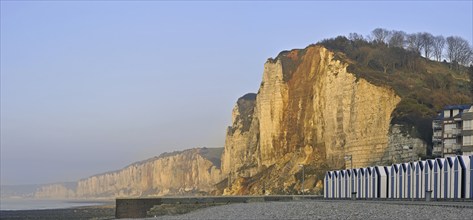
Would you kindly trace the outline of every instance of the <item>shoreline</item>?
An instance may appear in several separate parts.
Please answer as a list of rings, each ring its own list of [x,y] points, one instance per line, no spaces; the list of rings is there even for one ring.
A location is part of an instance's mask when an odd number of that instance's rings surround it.
[[[147,219],[155,219],[150,216],[157,216],[161,219],[170,219],[174,220],[187,219],[292,219],[290,218],[317,219],[397,219],[401,218],[410,219],[436,218],[443,219],[470,219],[473,214],[473,203],[469,202],[432,202],[410,201],[376,201],[358,200],[354,201],[346,200],[298,200],[296,201],[278,201],[204,205],[188,204],[166,204],[155,207],[149,211]],[[83,206],[71,208],[35,210],[30,210],[0,211],[0,219],[33,219],[37,220],[42,219],[93,219],[98,220],[115,219],[115,204],[107,204],[95,206]]]
[[[45,209],[23,210],[0,210],[0,219],[33,219],[37,220],[44,219],[69,219],[73,220],[78,219],[115,219],[115,204],[103,204],[99,205],[70,207],[69,208]]]

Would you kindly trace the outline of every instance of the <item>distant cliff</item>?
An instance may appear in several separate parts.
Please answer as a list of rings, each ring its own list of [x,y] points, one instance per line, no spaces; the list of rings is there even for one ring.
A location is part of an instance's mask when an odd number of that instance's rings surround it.
[[[41,198],[45,199],[54,198],[74,198],[76,197],[76,193],[75,191],[77,187],[77,183],[73,182],[71,183],[59,183],[44,185],[38,188],[34,194],[34,198]]]
[[[167,153],[150,159],[132,164],[120,170],[97,175],[78,181],[75,187],[68,187],[62,184],[52,184],[41,187],[35,194],[35,198],[111,198],[123,196],[147,196],[170,195],[197,194],[206,194],[212,190],[214,185],[221,180],[220,159],[223,148],[195,148],[179,152]]]
[[[302,165],[304,168],[306,181],[304,188],[316,193],[322,189],[322,180],[325,170],[352,166],[357,167],[389,163],[393,161],[417,159],[426,154],[426,143],[421,139],[412,137],[404,132],[403,125],[391,124],[392,115],[401,99],[394,90],[386,86],[377,86],[347,71],[348,64],[335,58],[336,54],[320,46],[310,46],[303,50],[294,50],[281,53],[276,59],[269,59],[264,66],[263,79],[257,95],[249,94],[239,99],[232,113],[232,126],[228,128],[224,152],[222,156],[222,171],[228,178],[229,185],[224,186],[226,194],[261,194],[263,190],[267,193],[295,193],[301,189]],[[348,161],[343,158],[349,154],[354,160]],[[402,146],[409,146],[410,150],[402,151]]]

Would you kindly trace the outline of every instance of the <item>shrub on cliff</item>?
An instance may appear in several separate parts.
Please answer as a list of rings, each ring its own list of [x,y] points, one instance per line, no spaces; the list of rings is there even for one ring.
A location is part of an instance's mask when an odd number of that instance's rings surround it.
[[[469,82],[468,77],[464,73],[468,71],[466,67],[457,65],[458,68],[449,68],[452,66],[445,62],[432,61],[421,56],[419,52],[414,50],[410,50],[400,47],[390,47],[385,43],[374,41],[370,42],[363,39],[350,40],[342,35],[336,38],[323,40],[319,44],[337,53],[336,59],[339,59],[350,64],[347,70],[353,73],[357,76],[365,79],[376,85],[391,87],[402,99],[398,106],[393,114],[392,123],[407,125],[406,128],[413,127],[416,131],[413,135],[423,139],[428,143],[431,143],[431,124],[432,118],[436,116],[436,112],[446,105],[455,104],[472,103],[473,83]],[[473,68],[469,71],[473,78]]]

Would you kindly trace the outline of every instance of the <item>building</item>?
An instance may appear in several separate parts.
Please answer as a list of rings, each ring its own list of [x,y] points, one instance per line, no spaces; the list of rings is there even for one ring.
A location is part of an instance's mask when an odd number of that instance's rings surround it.
[[[432,139],[433,143],[432,155],[444,157],[459,155],[471,155],[473,152],[473,105],[451,105],[445,107],[432,122],[433,135]]]
[[[468,111],[464,112],[463,111],[462,118],[463,122],[462,133],[462,149],[463,155],[473,155],[473,104],[469,109]]]

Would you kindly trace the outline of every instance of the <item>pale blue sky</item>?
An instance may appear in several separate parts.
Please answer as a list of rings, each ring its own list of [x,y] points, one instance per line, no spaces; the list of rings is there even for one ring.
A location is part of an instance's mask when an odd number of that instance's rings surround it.
[[[349,1],[327,2],[322,1],[282,2],[227,2],[81,1],[1,1],[1,184],[21,184],[72,181],[98,173],[121,168],[130,163],[158,155],[163,152],[202,146],[223,148],[226,128],[230,124],[232,108],[237,98],[248,92],[257,92],[262,77],[263,63],[270,57],[274,57],[282,50],[301,48],[323,39],[355,32],[365,35],[377,27],[415,32],[425,31],[437,35],[458,35],[472,42],[473,30],[473,1],[435,1],[355,2]]]

